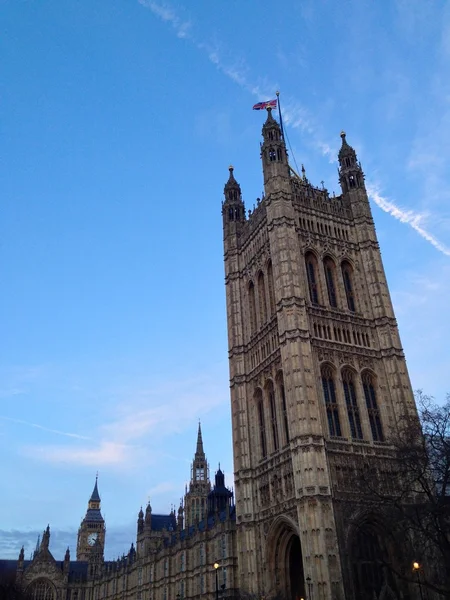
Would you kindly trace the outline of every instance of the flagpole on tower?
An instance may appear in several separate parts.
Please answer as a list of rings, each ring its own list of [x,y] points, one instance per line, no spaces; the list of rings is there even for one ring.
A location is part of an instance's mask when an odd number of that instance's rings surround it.
[[[280,92],[278,91],[276,91],[277,100],[280,124],[281,133],[283,141],[284,141],[284,134],[282,118],[281,111],[280,100],[279,95],[280,97]]]

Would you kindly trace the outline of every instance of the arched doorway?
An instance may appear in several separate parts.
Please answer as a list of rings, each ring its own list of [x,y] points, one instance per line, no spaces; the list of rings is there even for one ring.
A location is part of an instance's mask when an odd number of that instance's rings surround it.
[[[305,586],[303,570],[303,562],[301,550],[300,540],[297,535],[292,535],[288,546],[289,580],[289,587],[290,595],[285,596],[294,600],[305,599]]]
[[[394,576],[395,561],[389,548],[388,537],[378,523],[365,520],[354,532],[351,551],[353,585],[355,598],[359,600],[375,600],[385,598],[393,599],[400,598]]]
[[[269,570],[271,579],[270,588],[275,596],[279,596],[288,600],[298,600],[306,598],[305,587],[305,576],[303,570],[303,560],[300,540],[296,524],[286,517],[280,517],[273,523],[268,536],[268,546]]]

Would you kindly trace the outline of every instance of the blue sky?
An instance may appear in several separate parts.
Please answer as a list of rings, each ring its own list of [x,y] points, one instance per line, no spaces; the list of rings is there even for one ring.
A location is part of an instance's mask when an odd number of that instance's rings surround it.
[[[221,220],[222,191],[232,162],[248,209],[263,190],[258,143],[264,114],[251,111],[254,102],[271,99],[280,88],[288,136],[299,168],[303,162],[309,179],[339,193],[335,160],[343,128],[363,165],[386,269],[414,388],[442,399],[450,387],[446,378],[450,368],[448,302],[450,287],[450,3],[421,0],[286,0],[279,5],[241,0],[166,2],[147,0],[66,0],[4,0],[0,1],[1,160],[2,216],[0,222],[1,281],[0,436],[2,494],[0,500],[0,557],[16,557],[23,542],[28,555],[38,534],[50,522],[54,555],[60,559],[67,544],[75,556],[76,532],[98,472],[107,531],[107,558],[126,551],[134,537],[137,512],[150,496],[154,512],[167,510],[181,498],[195,448],[197,422],[200,417],[212,474],[219,461],[230,478],[232,471]]]

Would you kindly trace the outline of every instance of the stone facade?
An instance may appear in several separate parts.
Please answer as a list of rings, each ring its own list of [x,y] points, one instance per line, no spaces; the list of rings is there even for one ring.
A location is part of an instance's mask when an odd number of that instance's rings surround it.
[[[218,468],[213,488],[209,479],[209,468],[203,448],[201,430],[199,425],[196,452],[192,465],[190,486],[176,515],[173,509],[168,515],[154,514],[149,503],[144,512],[141,508],[138,516],[136,546],[132,545],[129,551],[116,561],[104,561],[104,553],[106,528],[101,512],[101,503],[96,480],[86,514],[79,528],[77,546],[77,561],[71,561],[68,548],[63,562],[55,560],[50,551],[50,527],[46,529],[31,560],[25,560],[23,547],[18,561],[0,561],[0,579],[5,579],[9,573],[16,573],[16,580],[31,600],[182,600],[186,598],[216,598],[216,584],[220,600],[225,600],[235,596],[236,576],[236,551],[235,512],[232,493],[225,485],[224,473]],[[184,507],[191,508],[185,521]]]
[[[263,127],[261,151],[265,193],[253,211],[246,211],[232,166],[222,204],[236,507],[219,468],[212,490],[200,427],[189,487],[177,514],[153,515],[150,504],[138,514],[136,546],[116,561],[104,561],[105,528],[96,484],[78,534],[77,561],[55,561],[49,550],[49,528],[31,562],[22,555],[8,567],[17,569],[17,581],[33,593],[33,600],[165,600],[220,597],[279,598],[294,600],[368,600],[414,596],[380,567],[390,550],[386,547],[382,526],[374,521],[357,490],[358,475],[366,467],[386,475],[386,484],[395,489],[396,481],[389,468],[392,458],[392,436],[397,436],[403,419],[418,417],[384,271],[360,162],[343,134],[339,156],[339,176],[343,194],[337,197],[309,183],[304,168],[300,176],[290,168],[282,132],[270,111]]]
[[[257,594],[319,600],[342,598],[370,598],[393,595],[402,584],[384,576],[377,561],[382,554],[382,535],[359,502],[354,476],[367,464],[378,470],[391,459],[391,440],[404,418],[418,416],[388,288],[361,167],[343,132],[339,158],[339,177],[343,195],[330,197],[328,190],[311,185],[303,168],[300,176],[289,165],[282,131],[268,108],[268,117],[263,127],[261,153],[265,191],[254,210],[247,213],[231,166],[222,206],[237,523],[237,549],[239,588]]]

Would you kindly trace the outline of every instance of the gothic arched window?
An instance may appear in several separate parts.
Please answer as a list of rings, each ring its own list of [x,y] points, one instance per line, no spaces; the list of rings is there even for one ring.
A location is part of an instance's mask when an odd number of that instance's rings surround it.
[[[270,313],[272,316],[275,312],[275,300],[274,291],[273,270],[272,263],[273,262],[269,261],[267,267],[267,273],[269,293],[269,301]]]
[[[330,257],[326,257],[324,261],[324,265],[325,275],[327,285],[328,297],[330,306],[336,308],[337,306],[337,301],[335,281],[335,266],[334,262]]]
[[[252,281],[248,284],[248,296],[249,306],[250,326],[251,334],[255,333],[256,329],[256,311],[255,292],[254,285]]]
[[[281,161],[282,159],[282,153],[280,148],[278,148],[277,151],[277,157],[278,161]]]
[[[310,298],[312,304],[319,304],[319,296],[317,274],[318,276],[317,263],[314,255],[311,252],[306,254],[305,259],[306,268],[307,272],[307,276]]]
[[[324,399],[326,410],[329,433],[332,436],[341,436],[341,429],[334,381],[333,372],[330,366],[326,365],[321,370],[322,383]]]
[[[350,311],[354,312],[356,311],[355,304],[353,285],[353,273],[351,265],[346,261],[344,261],[341,266],[345,292],[346,293],[347,305]]]
[[[264,276],[262,272],[260,272],[258,278],[258,290],[259,312],[259,321],[260,327],[266,322],[267,318],[267,308],[265,291]]]
[[[379,408],[378,408],[373,376],[370,372],[365,372],[362,377],[363,387],[372,435],[374,441],[384,441],[384,437],[380,414]]]
[[[280,398],[281,396],[281,402],[283,418],[284,427],[285,443],[288,444],[290,439],[289,436],[289,425],[288,420],[286,399],[284,381],[282,371],[277,375],[277,379],[276,381]]]
[[[265,458],[267,455],[266,432],[265,428],[265,424],[264,409],[262,392],[259,388],[255,394],[255,398],[258,416],[259,436],[260,440],[260,444],[261,458]]]
[[[350,369],[345,369],[342,373],[343,386],[346,403],[347,411],[350,427],[351,435],[353,439],[363,439],[361,424],[355,389],[353,373]]]
[[[274,451],[278,450],[279,443],[278,438],[278,430],[277,415],[275,399],[275,393],[273,384],[270,380],[266,387],[266,392],[270,409],[272,436],[273,447]]]
[[[276,161],[276,153],[274,149],[273,148],[269,148],[269,161],[271,162]]]
[[[50,580],[44,579],[39,579],[31,583],[31,584],[27,589],[27,597],[31,600],[55,600],[56,596],[55,592],[55,588]]]

